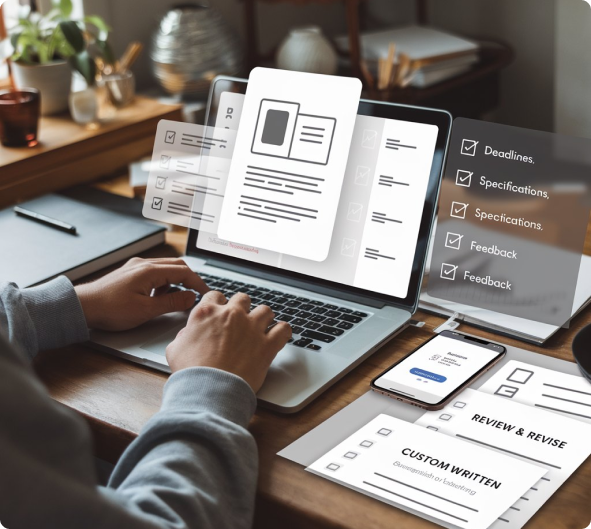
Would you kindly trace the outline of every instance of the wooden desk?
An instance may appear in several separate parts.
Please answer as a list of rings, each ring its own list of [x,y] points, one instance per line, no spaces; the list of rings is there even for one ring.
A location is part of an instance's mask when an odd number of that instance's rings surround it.
[[[255,528],[307,529],[324,528],[420,529],[438,526],[306,472],[302,467],[278,457],[276,453],[366,392],[373,377],[426,340],[444,319],[419,312],[416,317],[427,322],[422,329],[410,328],[397,337],[299,413],[287,416],[261,409],[257,411],[250,427],[259,447],[260,465]],[[88,421],[95,435],[97,455],[114,463],[128,443],[132,441],[146,422],[159,408],[163,385],[167,378],[164,374],[79,346],[40,354],[35,364],[36,369],[54,399],[80,412]],[[579,468],[528,524],[528,528],[561,529],[584,529],[591,519],[591,458]],[[591,313],[588,309],[576,319],[570,329],[561,331],[550,340],[545,348],[525,345],[515,340],[502,338],[502,342],[571,361],[570,345],[576,332],[591,321]],[[184,252],[185,232],[178,229],[168,234],[167,245],[148,252],[150,256],[180,255]],[[466,326],[460,327],[485,338],[498,339],[495,335]],[[119,182],[101,186],[111,189],[126,190]]]

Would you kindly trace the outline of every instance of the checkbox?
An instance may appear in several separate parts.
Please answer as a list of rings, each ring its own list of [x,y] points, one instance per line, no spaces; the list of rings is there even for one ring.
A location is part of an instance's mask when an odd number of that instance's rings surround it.
[[[350,203],[348,209],[347,220],[355,222],[360,222],[362,217],[363,205],[358,203]]]
[[[373,130],[365,129],[362,134],[362,138],[361,145],[364,148],[370,149],[374,149],[376,144],[377,136],[377,131]]]
[[[341,466],[335,463],[331,463],[325,467],[329,470],[333,471],[337,471],[340,467]]]
[[[156,186],[155,186],[157,189],[164,190],[166,186],[167,177],[164,177],[158,176],[156,180]]]
[[[167,131],[165,135],[165,143],[170,144],[174,144],[176,136],[176,132],[172,131]]]
[[[359,454],[355,452],[351,451],[349,451],[344,454],[344,456],[345,458],[350,459],[355,459]]]
[[[369,182],[371,173],[371,168],[364,166],[357,166],[355,177],[355,184],[361,186],[367,186]]]
[[[519,388],[511,386],[505,385],[501,385],[495,392],[494,394],[508,398],[512,398],[516,395],[519,390]]]
[[[347,238],[343,238],[341,246],[341,255],[347,257],[355,257],[356,246],[357,242],[355,240]]]
[[[467,208],[470,204],[453,201],[452,203],[450,216],[454,218],[465,219]]]
[[[479,142],[474,140],[467,139],[463,139],[462,141],[461,152],[462,155],[471,156],[475,156],[476,154],[476,148]]]
[[[169,169],[170,165],[171,157],[166,155],[161,155],[160,166],[160,168],[165,169]]]
[[[466,187],[470,187],[471,185],[471,179],[473,174],[474,173],[469,171],[463,170],[458,170],[456,176],[456,185]]]
[[[443,279],[445,279],[453,281],[455,280],[456,271],[458,267],[457,265],[454,265],[446,263],[442,263],[441,271],[440,276]]]
[[[451,420],[453,416],[451,414],[447,414],[445,413],[441,415],[440,415],[439,419],[443,421],[449,421]]]
[[[525,370],[520,368],[516,368],[513,372],[507,379],[509,381],[521,384],[527,383],[532,376],[535,373],[529,370]]]
[[[153,197],[152,204],[152,209],[157,210],[161,210],[163,202],[163,198],[157,197]]]
[[[454,403],[453,407],[457,408],[462,409],[466,406],[466,403],[464,402],[458,401]]]
[[[360,443],[361,448],[362,447],[367,448],[371,447],[374,443],[373,442],[368,440],[365,440]]]
[[[463,235],[451,232],[448,232],[446,236],[445,245],[445,247],[456,250],[460,250],[461,242]]]
[[[382,428],[376,433],[378,434],[385,437],[389,436],[392,432],[392,430],[384,428]]]

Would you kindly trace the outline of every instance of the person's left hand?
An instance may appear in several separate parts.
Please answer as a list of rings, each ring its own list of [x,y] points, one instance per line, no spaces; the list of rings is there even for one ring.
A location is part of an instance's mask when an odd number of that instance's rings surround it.
[[[182,291],[166,294],[170,284],[181,284],[204,295],[209,289],[201,278],[187,266],[182,259],[167,258],[146,260],[134,257],[122,267],[93,282],[74,287],[78,296],[89,328],[111,331],[121,331],[133,328],[162,314],[190,309],[194,305],[196,298],[195,294],[189,291]],[[151,295],[153,289],[155,296]]]

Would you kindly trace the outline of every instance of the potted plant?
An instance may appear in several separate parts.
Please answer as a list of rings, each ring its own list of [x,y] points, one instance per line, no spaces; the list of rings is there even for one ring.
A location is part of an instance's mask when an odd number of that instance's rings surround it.
[[[41,111],[43,115],[57,114],[66,110],[70,93],[72,68],[84,78],[89,86],[94,86],[96,77],[96,65],[94,57],[101,56],[106,63],[113,63],[113,57],[107,41],[109,29],[104,20],[96,16],[88,16],[81,20],[72,19],[72,0],[52,0],[52,8],[45,16],[25,8],[19,17],[18,25],[11,30],[10,40],[14,51],[11,59],[14,78],[17,87],[35,87],[41,92]]]

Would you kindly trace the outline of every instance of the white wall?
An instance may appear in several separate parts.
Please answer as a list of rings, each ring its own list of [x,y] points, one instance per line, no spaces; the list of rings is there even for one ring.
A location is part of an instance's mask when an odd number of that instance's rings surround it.
[[[591,137],[591,7],[586,3],[580,0],[557,0],[557,14],[555,77],[555,117],[556,131],[562,133],[576,136]]]

